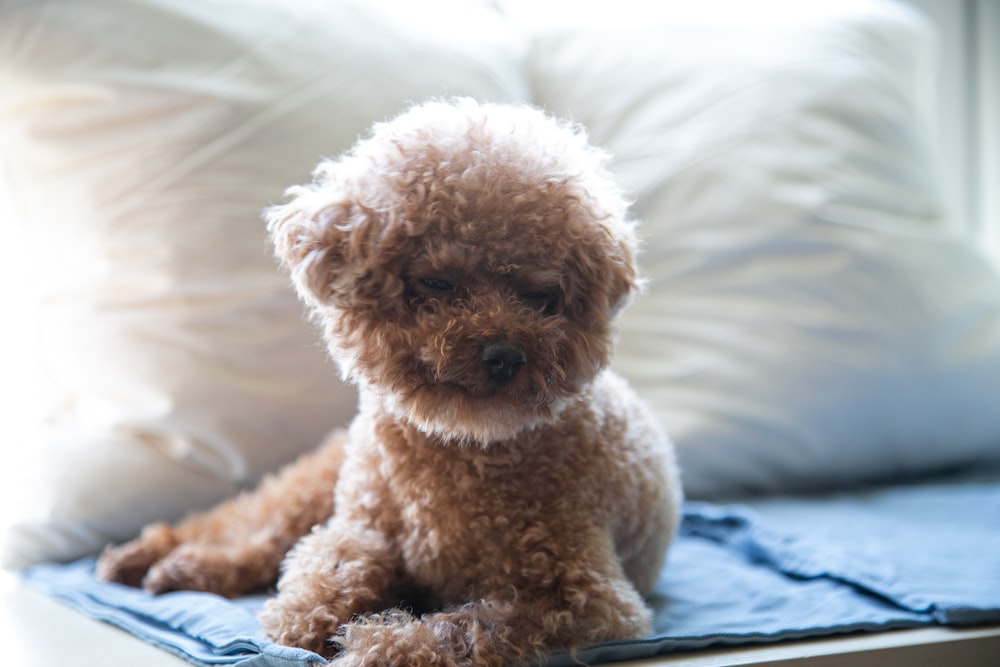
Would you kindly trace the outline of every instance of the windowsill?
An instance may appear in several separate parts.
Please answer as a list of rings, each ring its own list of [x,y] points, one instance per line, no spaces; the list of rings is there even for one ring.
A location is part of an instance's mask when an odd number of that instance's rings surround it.
[[[745,666],[766,667],[883,667],[940,667],[948,665],[967,667],[996,667],[1000,649],[1000,626],[986,626],[977,628],[957,629],[942,627],[933,627],[784,642],[766,645],[724,648],[674,654],[647,660],[616,663],[616,667],[740,667]]]

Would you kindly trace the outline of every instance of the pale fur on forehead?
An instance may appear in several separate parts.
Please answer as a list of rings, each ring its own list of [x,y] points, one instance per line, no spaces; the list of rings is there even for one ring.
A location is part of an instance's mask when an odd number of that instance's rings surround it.
[[[605,150],[591,144],[585,126],[550,116],[538,108],[524,104],[501,104],[481,103],[468,97],[415,104],[396,117],[373,125],[368,135],[360,139],[348,152],[337,158],[323,160],[315,168],[311,185],[290,188],[287,193],[298,197],[304,194],[303,188],[320,189],[331,183],[350,183],[361,195],[365,189],[367,175],[374,173],[386,174],[406,169],[405,156],[419,153],[429,146],[437,147],[444,155],[467,151],[495,151],[497,160],[522,163],[527,155],[543,162],[537,166],[540,172],[559,173],[578,186],[589,199],[600,203],[607,217],[600,222],[614,228],[609,230],[619,238],[634,239],[633,223],[628,215],[629,204],[616,181],[607,170],[612,156]],[[367,192],[373,205],[387,193]]]

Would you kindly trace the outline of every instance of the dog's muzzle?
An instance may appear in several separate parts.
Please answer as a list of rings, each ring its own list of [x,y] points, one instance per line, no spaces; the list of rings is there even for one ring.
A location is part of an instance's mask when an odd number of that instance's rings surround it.
[[[501,343],[489,343],[483,346],[480,360],[489,377],[496,382],[503,383],[512,379],[527,362],[526,353],[519,345],[503,342]]]

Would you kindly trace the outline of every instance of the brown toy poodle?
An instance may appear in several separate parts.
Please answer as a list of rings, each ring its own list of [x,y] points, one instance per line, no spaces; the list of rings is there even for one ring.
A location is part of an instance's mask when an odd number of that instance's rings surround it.
[[[348,153],[317,168],[314,183],[290,189],[291,201],[266,213],[276,251],[323,331],[330,353],[361,392],[359,413],[350,427],[251,492],[173,526],[151,525],[133,542],[104,551],[98,575],[158,592],[194,588],[233,596],[279,582],[261,617],[264,632],[275,641],[332,656],[335,665],[499,665],[532,661],[548,651],[649,634],[652,620],[642,598],[655,583],[679,517],[680,489],[672,448],[654,418],[622,379],[607,370],[613,347],[612,319],[637,287],[634,227],[621,194],[605,167],[606,153],[588,145],[583,131],[529,107],[482,104],[464,99],[418,105],[391,121],[379,124]]]

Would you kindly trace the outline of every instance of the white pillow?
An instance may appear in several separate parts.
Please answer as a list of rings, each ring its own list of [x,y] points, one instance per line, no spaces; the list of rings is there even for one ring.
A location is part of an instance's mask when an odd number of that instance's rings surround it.
[[[651,287],[623,316],[617,366],[655,406],[677,443],[688,495],[699,497],[827,486],[935,470],[1000,456],[1000,278],[960,236],[943,211],[929,133],[936,44],[926,22],[900,4],[865,0],[833,3],[719,1],[650,3],[628,0],[609,3],[512,1],[508,4],[531,35],[534,100],[557,115],[571,115],[615,155],[615,168],[635,198],[635,214],[645,222],[644,267]]]
[[[357,0],[238,0],[180,3],[169,0],[37,0],[0,5],[0,127],[9,194],[18,205],[18,224],[31,231],[43,296],[40,348],[55,396],[48,427],[13,493],[5,489],[4,502],[19,508],[4,547],[4,565],[18,568],[40,560],[72,558],[131,535],[150,520],[170,519],[218,500],[314,445],[325,431],[354,414],[354,393],[343,385],[271,255],[258,211],[281,198],[284,187],[306,180],[318,159],[345,150],[374,120],[394,115],[408,102],[456,93],[496,101],[524,99],[517,38],[487,3],[435,0],[435,4]]]

